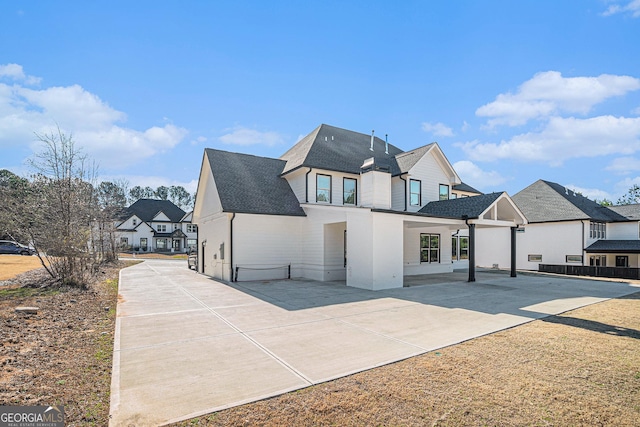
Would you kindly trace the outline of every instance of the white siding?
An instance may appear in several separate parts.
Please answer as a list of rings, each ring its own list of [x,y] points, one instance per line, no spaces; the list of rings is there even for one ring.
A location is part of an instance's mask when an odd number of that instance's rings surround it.
[[[415,179],[421,181],[422,201],[422,206],[414,206],[408,205],[407,210],[413,212],[417,211],[429,202],[439,200],[439,184],[445,184],[451,186],[450,177],[435,158],[433,152],[429,152],[411,168],[406,179]]]
[[[399,211],[404,211],[405,207],[406,185],[408,184],[404,180],[397,176],[391,178],[391,209]]]
[[[255,280],[275,278],[286,278],[287,266],[292,265],[292,277],[301,277],[301,232],[305,217],[300,217],[265,215],[237,214],[233,222],[233,267],[240,266],[239,280]]]
[[[194,208],[192,222],[199,225],[201,221],[209,217],[222,213],[222,208],[220,199],[217,190],[215,181],[211,171],[209,163],[205,156],[202,167],[198,185],[198,190],[195,207]]]
[[[638,240],[640,236],[639,235],[639,222],[625,222],[623,223],[607,223],[606,228],[607,239],[620,240]]]
[[[370,171],[361,175],[362,189],[362,195],[361,202],[362,206],[383,209],[391,209],[391,176],[389,173],[374,171]]]
[[[329,205],[329,203],[321,202],[316,202],[316,190],[317,176],[318,174],[331,176],[331,205],[344,206],[343,201],[343,179],[346,178],[357,179],[356,187],[357,199],[356,205],[361,204],[361,186],[360,175],[336,172],[317,169],[313,169],[308,178],[309,203],[316,203],[320,205]]]
[[[447,227],[432,227],[412,228],[405,227],[403,231],[404,240],[403,247],[403,255],[404,275],[413,275],[437,273],[449,272],[453,271],[453,266],[451,258],[451,230]],[[420,263],[420,233],[440,234],[440,263]]]
[[[307,172],[310,170],[307,168],[301,168],[284,176],[300,203],[306,203],[306,184]],[[314,177],[313,172],[309,174],[310,177]]]
[[[202,264],[204,260],[204,274],[220,279],[229,281],[231,279],[230,260],[230,246],[229,231],[230,215],[222,213],[215,216],[209,216],[204,220],[198,224],[199,228],[198,257],[199,255],[199,271],[202,271]]]

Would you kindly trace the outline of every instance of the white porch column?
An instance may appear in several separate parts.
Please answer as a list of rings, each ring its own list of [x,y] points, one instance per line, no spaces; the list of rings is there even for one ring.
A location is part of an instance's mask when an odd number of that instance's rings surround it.
[[[375,290],[403,287],[403,221],[400,215],[373,213],[367,210],[355,210],[347,215],[347,268],[346,277],[347,285],[364,289]]]

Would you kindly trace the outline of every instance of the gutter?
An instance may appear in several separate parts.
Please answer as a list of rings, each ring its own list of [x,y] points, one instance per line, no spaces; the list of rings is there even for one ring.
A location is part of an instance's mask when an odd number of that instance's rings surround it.
[[[234,282],[233,257],[233,222],[236,216],[236,215],[235,211],[232,215],[230,222],[230,241],[229,248],[230,270],[230,276],[231,282]]]
[[[312,169],[310,166],[309,169],[307,173],[305,175],[305,203],[308,203],[308,175],[311,173]]]
[[[404,210],[406,213],[407,209],[407,183],[406,179],[405,179],[401,176],[407,173],[403,173],[397,176],[404,181]]]

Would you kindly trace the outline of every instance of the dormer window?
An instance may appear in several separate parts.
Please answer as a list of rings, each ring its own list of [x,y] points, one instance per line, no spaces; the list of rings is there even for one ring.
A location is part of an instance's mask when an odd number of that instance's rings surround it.
[[[410,205],[413,206],[421,206],[421,181],[411,179],[410,182]]]
[[[317,174],[316,187],[316,202],[322,202],[331,203],[331,176],[321,174]]]

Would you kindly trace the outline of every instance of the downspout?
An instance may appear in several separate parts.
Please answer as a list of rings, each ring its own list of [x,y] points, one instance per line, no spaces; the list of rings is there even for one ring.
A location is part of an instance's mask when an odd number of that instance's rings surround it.
[[[233,259],[233,222],[236,216],[236,213],[233,213],[230,222],[230,236],[229,253],[230,265],[230,269],[231,275],[230,273],[231,282],[235,282],[234,278]]]
[[[403,173],[402,175],[401,173],[398,177],[402,180],[404,181],[404,209],[405,213],[407,210],[407,190],[406,186],[407,182],[406,179],[402,178]]]
[[[582,244],[581,248],[582,254],[582,266],[585,266],[585,227],[584,220],[581,220],[582,228]]]
[[[311,172],[312,170],[311,166],[308,171],[305,175],[305,202],[308,203],[308,176]]]

